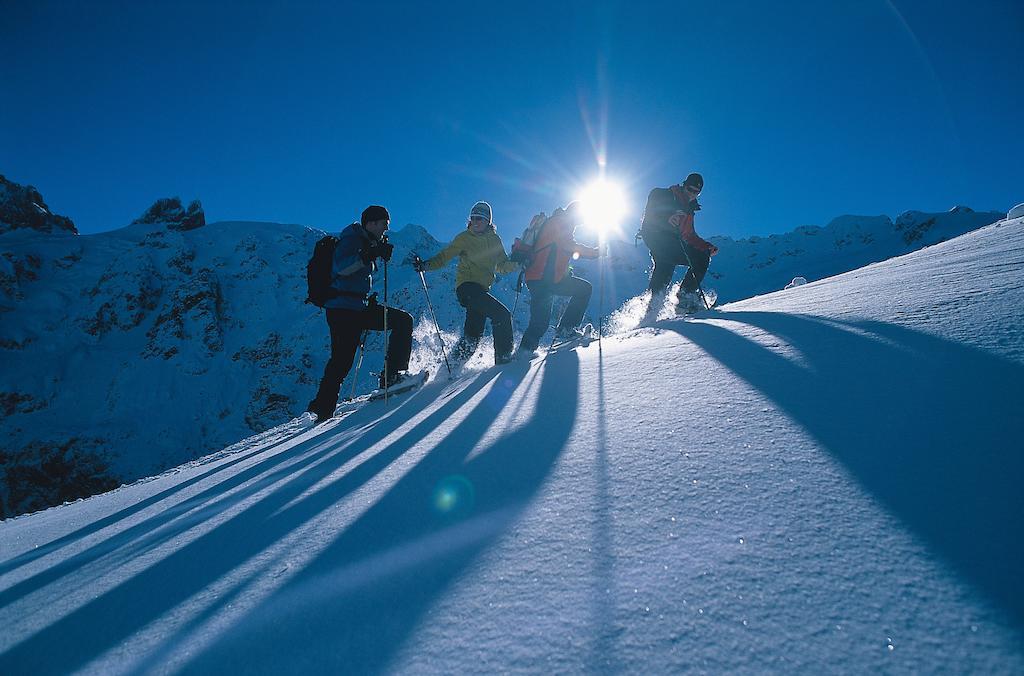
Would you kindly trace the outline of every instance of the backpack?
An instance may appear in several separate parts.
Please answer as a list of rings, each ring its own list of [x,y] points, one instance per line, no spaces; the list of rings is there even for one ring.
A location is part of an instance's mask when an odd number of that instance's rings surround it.
[[[310,303],[318,307],[323,308],[326,301],[338,295],[337,291],[331,287],[334,254],[339,238],[332,235],[326,235],[317,241],[313,254],[307,265],[307,285],[308,293],[305,303]]]
[[[532,218],[530,223],[520,238],[516,238],[513,244],[509,258],[514,262],[520,263],[524,268],[529,267],[537,253],[536,244],[543,228],[549,220],[544,212],[540,212]]]

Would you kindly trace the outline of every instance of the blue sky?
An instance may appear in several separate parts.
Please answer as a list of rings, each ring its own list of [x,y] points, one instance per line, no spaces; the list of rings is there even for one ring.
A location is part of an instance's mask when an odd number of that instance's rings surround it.
[[[1020,159],[1024,154],[1024,60],[1020,56],[1024,6],[1019,0],[976,2],[862,0],[833,2],[728,2],[306,3],[16,2],[5,6],[0,24],[0,57],[6,65],[0,92],[0,174],[38,187],[54,211],[71,217],[85,234],[122,227],[162,195],[202,200],[209,220],[267,220],[339,229],[371,202],[388,205],[395,225],[418,222],[444,240],[459,231],[474,200],[489,200],[507,245],[534,213],[567,202],[605,161],[608,176],[623,181],[631,198],[625,229],[632,232],[649,188],[679,182],[689,171],[701,171],[707,179],[697,229],[703,236],[768,234],[850,213],[895,215],[907,208],[938,212],[956,204],[1003,211],[1024,199]]]

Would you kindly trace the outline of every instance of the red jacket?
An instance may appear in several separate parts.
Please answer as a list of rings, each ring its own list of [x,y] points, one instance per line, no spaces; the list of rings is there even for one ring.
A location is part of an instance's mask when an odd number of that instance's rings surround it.
[[[535,252],[534,258],[524,275],[526,282],[544,279],[556,284],[566,276],[569,261],[575,253],[584,258],[597,258],[600,250],[576,242],[574,238],[575,225],[566,218],[564,212],[558,211],[545,223],[534,248]]]
[[[645,211],[642,229],[651,232],[659,232],[667,229],[675,232],[689,245],[701,251],[712,251],[713,245],[697,235],[694,226],[694,213],[699,207],[696,202],[689,197],[680,186],[675,185],[668,189],[655,188],[651,191]]]

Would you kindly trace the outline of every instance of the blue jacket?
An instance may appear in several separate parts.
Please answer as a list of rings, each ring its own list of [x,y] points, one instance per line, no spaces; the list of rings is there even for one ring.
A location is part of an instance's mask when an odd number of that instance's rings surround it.
[[[353,223],[340,232],[339,240],[334,253],[332,269],[332,287],[343,294],[325,301],[324,308],[359,310],[366,308],[366,299],[372,284],[372,274],[375,270],[375,263],[363,264],[352,273],[346,276],[341,275],[340,272],[357,262],[362,263],[359,253],[362,248],[372,242],[370,236],[360,223]]]

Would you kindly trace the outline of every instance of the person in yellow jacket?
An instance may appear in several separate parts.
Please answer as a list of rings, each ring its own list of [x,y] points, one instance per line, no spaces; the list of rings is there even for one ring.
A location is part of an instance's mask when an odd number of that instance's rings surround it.
[[[463,335],[453,351],[453,357],[463,361],[472,356],[484,331],[486,319],[490,317],[494,342],[494,357],[496,365],[506,363],[510,360],[513,348],[513,337],[511,315],[507,307],[488,292],[495,281],[495,273],[503,274],[517,271],[520,265],[509,260],[493,222],[491,206],[487,202],[479,201],[473,205],[467,224],[467,229],[455,237],[451,243],[430,259],[422,260],[414,254],[413,267],[418,271],[432,271],[446,266],[454,257],[459,256],[456,280],[456,295],[459,302],[467,311]]]

